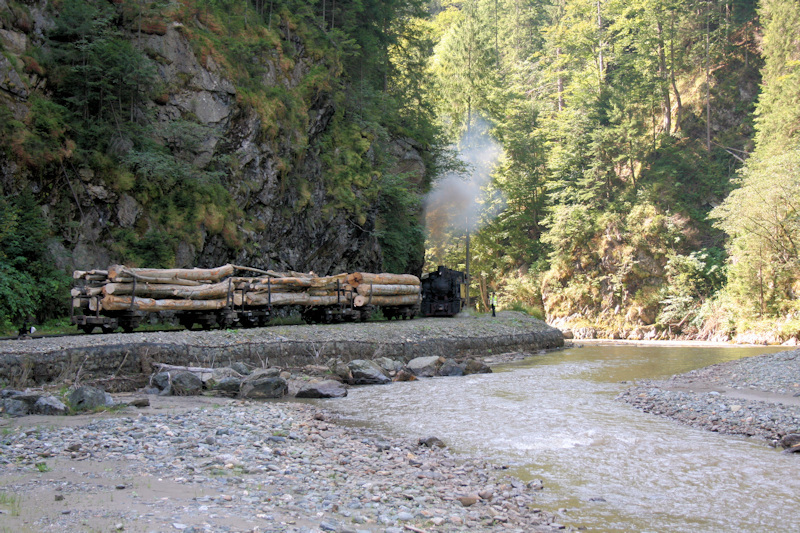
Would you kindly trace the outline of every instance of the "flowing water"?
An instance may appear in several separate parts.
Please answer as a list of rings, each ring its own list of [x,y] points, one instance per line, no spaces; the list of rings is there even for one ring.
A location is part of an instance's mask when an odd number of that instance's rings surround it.
[[[667,419],[640,412],[614,398],[635,379],[662,378],[716,363],[775,350],[770,348],[672,347],[589,345],[530,358],[493,369],[495,373],[454,378],[437,378],[380,386],[352,388],[347,398],[324,402],[325,407],[342,413],[350,423],[374,427],[381,432],[412,437],[436,436],[445,441],[452,450],[480,456],[509,467],[511,473],[524,480],[543,479],[545,488],[538,496],[537,505],[549,511],[568,509],[560,522],[597,531],[792,531],[800,527],[800,457],[782,454],[758,441],[693,429]]]

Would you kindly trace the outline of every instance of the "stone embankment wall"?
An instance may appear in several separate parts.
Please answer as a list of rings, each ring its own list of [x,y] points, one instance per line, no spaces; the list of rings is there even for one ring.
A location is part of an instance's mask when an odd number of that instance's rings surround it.
[[[237,361],[256,367],[296,368],[311,365],[323,365],[330,357],[345,361],[386,357],[404,361],[423,356],[459,357],[489,355],[518,351],[532,352],[564,346],[563,336],[559,330],[525,317],[522,324],[515,312],[512,320],[497,320],[480,318],[460,319],[431,319],[389,323],[345,324],[321,327],[301,326],[234,331],[191,332],[185,331],[81,336],[65,338],[10,341],[0,345],[0,380],[17,387],[40,385],[55,382],[103,382],[108,390],[132,390],[143,385],[158,363],[208,367],[224,366]]]

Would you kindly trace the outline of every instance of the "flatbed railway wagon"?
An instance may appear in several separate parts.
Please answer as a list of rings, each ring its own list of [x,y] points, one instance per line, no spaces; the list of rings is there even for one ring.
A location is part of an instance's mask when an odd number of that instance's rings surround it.
[[[342,321],[364,321],[379,307],[387,318],[410,319],[418,312],[421,299],[421,283],[416,276],[404,274],[345,273],[326,277],[294,272],[275,272],[231,265],[210,269],[144,269],[113,265],[105,270],[75,271],[73,275],[75,284],[72,290],[71,321],[81,330],[88,333],[99,327],[105,333],[121,328],[127,332],[133,331],[153,313],[170,314],[183,326],[190,329],[196,325],[204,329],[264,326],[273,318],[289,309],[298,309],[307,323],[326,323]]]

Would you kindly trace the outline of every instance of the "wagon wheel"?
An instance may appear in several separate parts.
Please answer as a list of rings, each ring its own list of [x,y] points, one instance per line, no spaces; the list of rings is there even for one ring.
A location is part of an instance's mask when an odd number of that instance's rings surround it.
[[[79,329],[85,334],[91,334],[95,327],[96,326],[88,324],[83,325],[79,326]]]
[[[318,318],[318,314],[315,310],[309,309],[304,309],[302,312],[302,317],[304,321],[308,324],[313,324],[319,322]]]
[[[239,318],[240,324],[241,322],[242,327],[249,328],[256,327],[259,322],[259,317],[255,316],[245,315],[244,314]]]

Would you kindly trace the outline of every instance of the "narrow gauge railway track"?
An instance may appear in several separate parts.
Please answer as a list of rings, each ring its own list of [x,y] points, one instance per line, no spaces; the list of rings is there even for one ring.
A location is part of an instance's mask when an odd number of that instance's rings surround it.
[[[100,335],[101,333],[99,330],[94,333],[85,333],[82,331],[55,333],[29,335],[19,336],[0,336],[0,342],[4,341],[25,340],[48,339],[64,337],[91,336]],[[133,331],[136,333],[151,333],[178,331],[182,331],[184,328],[168,327],[162,328],[150,328],[138,331]],[[103,333],[110,333],[105,331]],[[200,331],[198,328],[196,331]],[[118,331],[121,333],[124,331]]]
[[[0,341],[25,340],[31,340],[45,338],[50,338],[69,337],[81,335],[85,334],[81,332],[71,332],[69,333],[39,334],[35,335],[19,336],[0,336]]]

